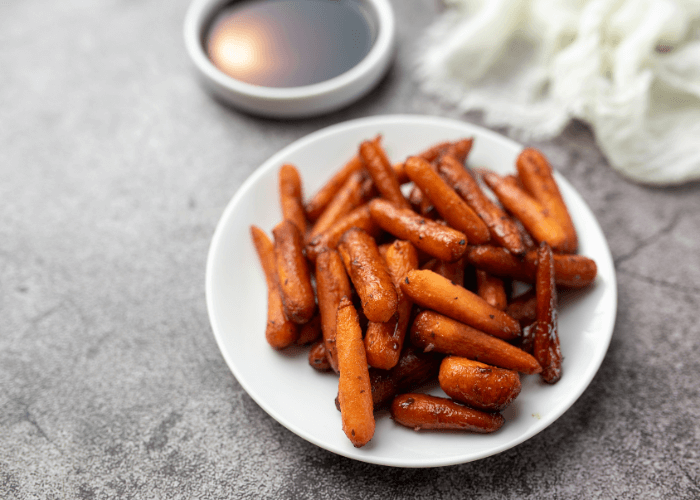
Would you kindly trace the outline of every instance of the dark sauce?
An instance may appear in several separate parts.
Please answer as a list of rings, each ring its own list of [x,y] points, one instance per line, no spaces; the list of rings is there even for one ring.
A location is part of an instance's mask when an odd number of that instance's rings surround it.
[[[342,74],[357,65],[369,52],[376,38],[376,28],[365,11],[360,0],[244,0],[228,4],[214,17],[204,41],[207,53],[214,65],[230,76],[242,82],[268,87],[296,87],[322,82]]]

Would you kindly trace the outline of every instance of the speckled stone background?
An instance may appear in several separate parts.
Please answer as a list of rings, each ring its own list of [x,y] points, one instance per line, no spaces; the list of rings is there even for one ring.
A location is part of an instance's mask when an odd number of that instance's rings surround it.
[[[238,113],[211,100],[195,82],[182,42],[182,24],[188,0],[158,1],[10,0],[0,3],[0,499],[255,498],[700,498],[700,184],[659,190],[630,183],[609,169],[586,126],[574,124],[557,140],[537,144],[583,196],[600,221],[614,256],[619,288],[619,307],[613,339],[602,367],[584,395],[552,426],[518,447],[478,462],[435,469],[396,469],[355,462],[320,449],[286,430],[256,405],[235,380],[217,349],[205,309],[204,274],[208,244],[224,207],[246,177],[274,152],[307,133],[347,119],[387,113],[419,113],[458,117],[457,112],[420,92],[411,75],[411,57],[419,34],[441,8],[435,1],[393,0],[399,24],[396,64],[376,91],[349,108],[321,118],[299,121],[264,120]],[[463,118],[480,124],[478,114]]]

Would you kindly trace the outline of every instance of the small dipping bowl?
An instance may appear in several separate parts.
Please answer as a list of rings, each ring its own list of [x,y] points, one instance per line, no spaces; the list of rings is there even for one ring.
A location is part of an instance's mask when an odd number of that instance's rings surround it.
[[[248,83],[231,76],[215,65],[207,51],[208,40],[218,18],[229,8],[274,2],[278,0],[193,0],[186,14],[184,29],[186,48],[206,89],[223,101],[241,110],[257,115],[279,118],[300,118],[323,114],[345,106],[369,92],[385,74],[391,62],[394,50],[395,24],[393,12],[388,0],[340,0],[351,3],[362,14],[367,25],[367,33],[373,40],[360,40],[359,43],[371,43],[371,47],[365,56],[348,70],[317,83],[285,86]],[[339,0],[302,0],[310,2],[327,2],[331,4]],[[256,62],[269,64],[269,60]]]

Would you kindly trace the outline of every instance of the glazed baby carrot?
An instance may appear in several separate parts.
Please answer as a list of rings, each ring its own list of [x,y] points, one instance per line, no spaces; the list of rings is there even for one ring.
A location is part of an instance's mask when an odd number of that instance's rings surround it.
[[[406,162],[406,172],[409,177],[420,189],[430,201],[437,211],[450,226],[466,234],[471,244],[482,244],[488,242],[491,237],[487,226],[481,219],[454,190],[441,178],[430,164],[418,157],[410,157]]]
[[[363,312],[369,321],[382,322],[389,321],[397,311],[398,301],[397,292],[385,263],[379,254],[375,240],[364,231],[358,228],[351,228],[342,237],[338,246],[338,251],[343,261],[346,270],[361,300]]]
[[[450,156],[445,156],[440,159],[439,166],[439,172],[445,180],[466,202],[481,218],[488,227],[492,239],[515,254],[520,254],[525,251],[525,247],[516,224],[502,209],[484,194],[480,186],[463,165]]]
[[[375,428],[372,397],[367,362],[362,339],[362,334],[357,313],[350,300],[344,296],[339,305],[337,315],[337,340],[336,344],[338,354],[339,376],[338,398],[341,414],[343,430],[355,447],[361,447],[368,443],[373,436]]]
[[[341,218],[366,201],[372,190],[372,184],[361,172],[356,172],[351,175],[334,198],[328,204],[311,229],[306,239],[307,242],[311,241],[317,236],[326,231]]]
[[[444,157],[451,157],[461,165],[465,163],[467,157],[473,145],[473,138],[464,138],[450,144],[440,155],[437,159]]]
[[[507,303],[507,298],[504,283],[502,279],[492,275],[482,270],[476,270],[477,294],[488,303],[497,309],[502,311],[506,309]]]
[[[266,234],[259,227],[251,226],[251,236],[266,278],[268,293],[268,309],[265,335],[268,342],[274,349],[282,349],[294,343],[299,337],[298,325],[287,319],[284,314],[280,290],[279,290],[277,270],[273,244]]]
[[[318,302],[321,319],[321,326],[324,343],[331,366],[334,371],[338,371],[336,340],[336,317],[338,306],[343,296],[351,297],[352,293],[350,283],[340,256],[336,250],[330,250],[320,254],[316,260],[316,278]]]
[[[448,262],[437,259],[433,259],[424,265],[422,269],[430,270],[444,277],[454,284],[460,286],[464,287],[465,262],[463,258],[453,262]]]
[[[397,240],[387,248],[384,259],[397,292],[398,301],[397,312],[389,321],[383,323],[370,321],[364,340],[368,363],[373,367],[387,370],[393,368],[398,361],[404,342],[405,335],[410,319],[412,303],[408,297],[401,291],[400,282],[407,272],[418,267],[418,257],[416,249],[408,241]]]
[[[468,247],[465,257],[466,261],[475,267],[497,276],[507,277],[534,284],[537,265],[537,250],[532,250],[528,252],[520,259],[504,248],[487,245],[476,245]],[[560,254],[554,254],[554,279],[557,285],[569,288],[581,288],[589,285],[594,282],[598,269],[594,260],[582,255]]]
[[[279,285],[286,317],[297,324],[304,324],[312,318],[316,310],[316,302],[307,261],[303,254],[303,247],[302,236],[295,224],[288,220],[284,220],[275,226],[273,230],[277,268],[279,279]]]
[[[296,343],[300,345],[306,345],[311,343],[317,340],[321,334],[321,321],[320,314],[316,313],[311,320],[304,324],[300,326],[299,338],[297,339]]]
[[[554,267],[551,249],[546,243],[542,243],[538,251],[537,278],[535,286],[537,298],[537,320],[535,324],[533,353],[543,369],[540,375],[545,382],[552,384],[557,382],[561,376],[562,355],[561,355],[557,323],[557,293],[554,278]]]
[[[559,251],[566,253],[575,253],[578,246],[577,234],[565,202],[561,194],[553,175],[551,166],[545,157],[539,150],[531,148],[525,148],[518,157],[516,164],[520,180],[527,191],[545,207],[553,218],[559,223],[566,235],[565,242],[559,246]]]
[[[362,229],[375,238],[381,233],[381,229],[372,218],[367,203],[360,206],[343,216],[332,225],[324,232],[314,237],[306,246],[306,255],[309,260],[314,261],[320,253],[329,249],[335,249],[342,235],[349,229],[353,227],[357,227]]]
[[[323,340],[319,340],[312,345],[308,355],[308,361],[310,366],[319,371],[325,372],[331,370],[331,366],[329,362],[325,345]]]
[[[452,144],[452,142],[447,141],[445,142],[438,143],[421,152],[416,155],[429,162],[432,162],[439,158]]]
[[[553,254],[555,282],[559,286],[570,288],[579,288],[587,286],[595,281],[597,273],[597,267],[595,261],[585,256],[572,254]],[[524,257],[524,261],[533,275],[536,270],[538,250],[533,250],[526,253]]]
[[[439,372],[439,383],[444,392],[453,399],[474,408],[486,411],[500,411],[507,407],[518,395],[521,389],[521,384],[518,372],[492,366],[465,358],[456,356],[449,356],[442,360]]]
[[[423,216],[429,217],[433,219],[437,216],[435,208],[429,199],[425,195],[421,189],[417,186],[414,186],[409,193],[408,201],[412,209],[417,213]]]
[[[305,208],[307,216],[311,221],[316,221],[321,214],[347,181],[351,175],[362,170],[363,166],[362,162],[356,154],[347,164],[334,174],[331,178],[306,204]]]
[[[302,235],[305,235],[307,228],[307,222],[305,212],[302,201],[302,188],[301,179],[297,170],[293,165],[285,164],[280,169],[278,174],[280,203],[283,219],[291,220],[298,228]]]
[[[561,247],[566,245],[567,235],[557,220],[552,217],[541,203],[519,187],[516,181],[511,178],[502,177],[492,172],[484,172],[483,179],[505,208],[521,221],[523,225],[538,243],[545,241],[554,249],[558,251]]]
[[[389,161],[381,145],[375,142],[369,141],[364,141],[360,146],[359,151],[359,155],[363,162],[381,196],[401,207],[409,209],[410,206],[401,191],[399,182]]]
[[[534,288],[532,288],[510,301],[510,302],[504,311],[516,320],[520,322],[522,329],[536,320],[537,310],[537,301]]]
[[[425,350],[445,353],[463,357],[496,366],[529,374],[541,373],[542,368],[535,358],[509,343],[433,311],[426,310],[417,315],[411,327],[410,335],[412,344],[417,347]]]
[[[467,246],[466,234],[421,216],[409,209],[402,209],[383,199],[374,199],[369,204],[370,211],[373,219],[384,229],[398,238],[410,241],[418,249],[436,258],[452,262],[457,260],[465,253]]]
[[[529,283],[534,283],[535,279],[537,260],[537,250],[528,251],[522,259],[515,256],[504,248],[485,245],[470,246],[465,255],[466,261],[476,267],[496,276],[509,277]],[[594,260],[581,255],[563,254],[553,254],[555,278],[557,286],[572,288],[579,288],[587,286],[594,282],[597,274],[597,267]]]
[[[443,356],[437,353],[425,353],[412,346],[408,346],[401,353],[398,363],[391,370],[385,370],[373,368],[369,369],[374,410],[385,408],[398,393],[413,390],[437,377],[440,364]]]
[[[407,273],[405,277],[401,282],[401,288],[416,304],[439,312],[491,335],[507,340],[518,337],[521,332],[519,323],[503,312],[495,308],[477,295],[462,287],[453,284],[447,279],[429,270],[415,270]]]
[[[419,393],[408,393],[396,397],[391,406],[391,414],[393,419],[400,424],[415,430],[430,429],[443,429],[460,430],[478,433],[491,433],[501,428],[505,421],[504,417],[498,413],[489,413],[467,407],[445,398]]]

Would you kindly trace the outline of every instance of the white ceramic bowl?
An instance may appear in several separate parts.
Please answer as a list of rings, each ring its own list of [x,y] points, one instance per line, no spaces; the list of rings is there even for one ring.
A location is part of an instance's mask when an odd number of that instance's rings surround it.
[[[205,33],[214,14],[232,0],[193,0],[186,14],[184,32],[186,48],[205,87],[213,94],[231,105],[247,112],[268,117],[293,118],[313,116],[339,109],[369,92],[379,81],[389,67],[394,51],[395,23],[393,11],[388,0],[361,0],[377,29],[376,39],[368,54],[354,67],[338,76],[316,84],[285,88],[260,86],[242,82],[227,75],[215,66],[208,57],[203,44]]]

